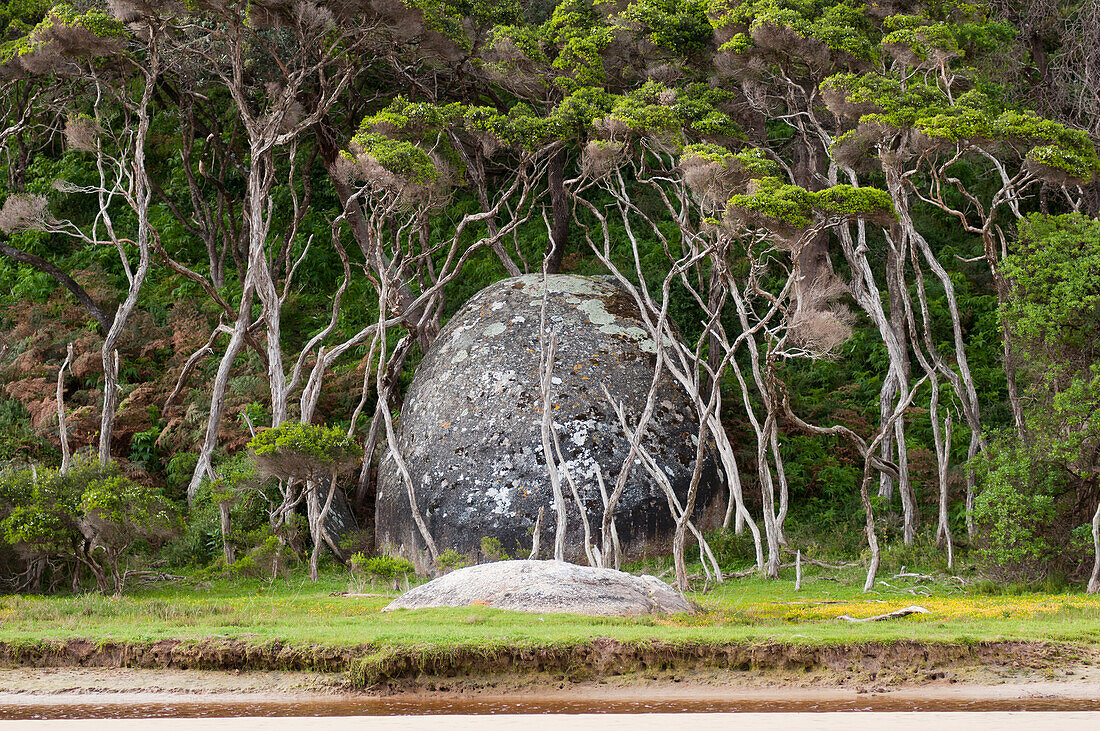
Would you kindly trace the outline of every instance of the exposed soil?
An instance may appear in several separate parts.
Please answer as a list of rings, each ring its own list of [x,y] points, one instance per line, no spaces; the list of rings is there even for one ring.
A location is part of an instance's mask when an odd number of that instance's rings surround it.
[[[503,692],[541,688],[573,688],[590,682],[619,687],[687,683],[698,686],[825,687],[884,689],[916,684],[1001,683],[1006,681],[1100,683],[1100,648],[1090,645],[1020,642],[926,643],[911,641],[820,646],[776,643],[708,644],[650,641],[631,643],[597,638],[581,644],[552,647],[404,647],[400,648],[289,646],[276,642],[255,645],[241,640],[167,641],[141,643],[77,640],[27,643],[0,643],[0,666],[16,670],[2,673],[5,684],[18,677],[51,678],[50,672],[34,677],[31,669],[84,668],[177,671],[223,671],[187,676],[215,684],[206,690],[249,690],[262,674],[268,674],[257,690],[361,688],[377,693],[432,691],[474,692],[494,689]],[[147,682],[124,682],[128,675],[112,673],[124,690],[147,688]]]

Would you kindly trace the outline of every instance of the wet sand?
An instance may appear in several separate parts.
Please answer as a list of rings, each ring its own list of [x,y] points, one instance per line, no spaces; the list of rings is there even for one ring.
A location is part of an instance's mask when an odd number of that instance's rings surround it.
[[[418,731],[422,729],[446,729],[450,731],[541,731],[545,729],[598,729],[602,731],[666,731],[686,727],[694,731],[775,731],[779,729],[811,729],[815,731],[866,731],[886,728],[892,731],[987,731],[1011,729],[1075,731],[1100,728],[1100,713],[852,713],[695,714],[587,715],[530,716],[516,715],[485,716],[353,717],[337,718],[185,719],[141,720],[11,721],[2,725],[5,730],[54,728],[75,731],[236,731],[261,728],[273,731],[359,731],[365,727],[375,731]]]
[[[492,714],[493,718],[517,714],[552,714],[563,722],[571,714],[600,714],[606,719],[618,714],[691,713],[692,720],[710,713],[736,712],[739,719],[758,712],[777,718],[789,713],[810,712],[816,720],[823,713],[845,711],[875,711],[875,717],[894,712],[1054,712],[1100,712],[1100,670],[1068,670],[1058,675],[1022,672],[1014,677],[964,681],[953,678],[917,683],[878,685],[874,683],[826,684],[805,677],[801,681],[740,673],[682,675],[655,680],[622,678],[580,683],[463,686],[458,680],[424,689],[348,692],[341,676],[304,673],[241,672],[83,668],[43,668],[0,671],[0,719],[149,719],[235,717],[373,717],[372,725],[382,717],[441,714],[453,719],[474,714]],[[1092,728],[1100,730],[1100,715],[1095,715]]]

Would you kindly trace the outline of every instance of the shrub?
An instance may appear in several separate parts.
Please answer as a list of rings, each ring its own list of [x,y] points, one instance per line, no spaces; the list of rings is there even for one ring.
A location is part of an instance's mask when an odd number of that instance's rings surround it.
[[[438,556],[437,562],[437,566],[443,574],[457,569],[466,567],[470,565],[469,557],[456,551],[456,550],[449,548]]]
[[[706,534],[705,537],[713,555],[723,570],[729,571],[736,570],[753,565],[755,560],[754,547],[751,535],[747,530],[741,535],[737,535],[732,528],[724,529],[720,528]],[[700,561],[699,545],[692,541],[687,548],[686,558],[690,561]]]
[[[1053,496],[1052,473],[1035,465],[1025,452],[1005,443],[992,444],[989,460],[980,465],[982,490],[975,500],[974,517],[977,534],[976,556],[984,572],[995,581],[1037,584],[1047,578],[1051,561],[1055,558],[1057,538],[1051,533],[1057,513]]]
[[[414,565],[405,559],[388,556],[367,557],[359,551],[351,557],[348,563],[353,575],[361,587],[364,579],[368,579],[373,587],[375,581],[385,582],[396,590],[403,579],[407,582],[408,576],[415,571]]]
[[[481,540],[480,545],[482,556],[489,562],[503,561],[511,558],[505,551],[499,539],[489,536],[484,536]]]
[[[256,547],[271,535],[268,513],[271,505],[280,498],[272,481],[258,477],[250,455],[243,453],[220,461],[215,468],[219,479],[203,481],[191,504],[187,522],[181,535],[167,546],[163,556],[170,565],[183,568],[207,566],[223,553],[219,501],[227,498],[230,504],[231,530],[228,540],[236,549],[247,551]]]
[[[58,563],[69,568],[78,583],[83,569],[94,577],[99,592],[122,592],[128,560],[147,544],[164,540],[175,529],[175,517],[171,505],[156,489],[136,482],[123,474],[116,464],[102,465],[95,461],[82,459],[74,462],[67,474],[47,467],[4,471],[0,476],[0,529],[5,539],[30,559]]]

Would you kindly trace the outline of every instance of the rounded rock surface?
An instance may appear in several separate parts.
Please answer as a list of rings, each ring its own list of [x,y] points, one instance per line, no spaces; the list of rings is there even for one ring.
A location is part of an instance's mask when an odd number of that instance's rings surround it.
[[[630,616],[652,614],[690,613],[694,609],[683,597],[668,585],[653,576],[635,576],[624,572],[554,561],[510,560],[477,565],[457,570],[412,589],[396,599],[383,610],[478,606],[536,613],[568,613],[601,616]]]
[[[424,357],[409,388],[396,429],[397,446],[409,470],[418,507],[440,552],[450,549],[474,558],[482,555],[482,538],[491,537],[512,557],[528,557],[540,507],[545,509],[540,532],[540,557],[552,557],[556,516],[541,437],[540,347],[539,326],[543,300],[543,275],[532,275],[500,281],[473,296],[446,325]],[[553,274],[546,278],[546,325],[557,331],[557,353],[552,375],[553,429],[562,451],[561,480],[567,518],[565,559],[585,563],[582,519],[565,472],[572,477],[588,517],[592,545],[599,548],[604,503],[599,481],[610,496],[629,453],[629,444],[603,388],[623,406],[632,429],[643,411],[654,373],[656,346],[642,326],[634,300],[611,280]],[[643,442],[681,501],[685,498],[695,465],[697,437],[695,410],[678,384],[662,373],[651,421]],[[664,491],[635,457],[624,490],[613,514],[625,561],[669,552],[674,526]],[[412,517],[406,483],[388,450],[380,466],[376,512],[376,541],[381,552],[406,557],[423,570],[428,565],[426,550]],[[694,520],[702,528],[714,527],[719,517],[722,490],[711,458],[704,460]]]

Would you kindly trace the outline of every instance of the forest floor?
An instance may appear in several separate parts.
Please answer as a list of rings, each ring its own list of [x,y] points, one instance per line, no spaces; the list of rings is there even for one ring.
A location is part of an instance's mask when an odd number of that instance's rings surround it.
[[[799,592],[789,580],[737,579],[688,596],[700,609],[695,615],[610,618],[508,612],[479,607],[382,613],[397,591],[349,585],[347,575],[330,572],[315,584],[299,576],[271,581],[252,579],[181,582],[133,589],[124,595],[0,596],[0,666],[23,669],[97,667],[254,672],[306,672],[317,678],[339,678],[338,687],[392,690],[527,686],[595,682],[656,682],[690,676],[703,683],[717,672],[793,685],[890,685],[939,681],[988,683],[1026,676],[1046,682],[1100,682],[1100,598],[1074,593],[979,594],[954,580],[883,576],[875,591],[862,593],[860,576],[820,570],[808,571]],[[878,615],[915,604],[929,612],[880,622],[854,623],[841,618]]]

